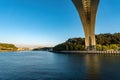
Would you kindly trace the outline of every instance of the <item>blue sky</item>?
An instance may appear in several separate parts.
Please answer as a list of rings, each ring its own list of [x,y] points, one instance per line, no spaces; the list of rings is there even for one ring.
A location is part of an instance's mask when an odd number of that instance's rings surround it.
[[[84,37],[84,34],[82,26],[78,13],[71,0],[0,0],[0,42],[7,43],[12,43],[18,46],[32,47],[43,46],[53,46],[60,43],[65,41],[69,38],[78,37]],[[98,9],[96,25],[96,29],[95,33],[97,34],[102,33],[111,33],[120,32],[120,7],[120,0],[100,0],[99,9]]]

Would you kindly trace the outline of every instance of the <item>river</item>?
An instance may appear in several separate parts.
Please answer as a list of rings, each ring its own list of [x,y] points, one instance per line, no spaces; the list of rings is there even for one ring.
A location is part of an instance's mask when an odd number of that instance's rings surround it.
[[[120,80],[120,56],[118,55],[104,55],[86,54],[63,54],[55,53],[44,51],[24,51],[22,52],[0,52],[0,80]]]

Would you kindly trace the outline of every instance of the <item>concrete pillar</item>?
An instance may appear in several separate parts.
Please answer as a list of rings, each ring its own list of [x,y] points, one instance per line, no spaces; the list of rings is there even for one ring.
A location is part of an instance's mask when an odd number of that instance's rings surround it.
[[[76,7],[80,16],[83,26],[85,35],[85,45],[87,50],[95,50],[96,49],[95,45],[96,47],[95,33],[95,27],[96,15],[99,2],[99,0],[72,0]]]

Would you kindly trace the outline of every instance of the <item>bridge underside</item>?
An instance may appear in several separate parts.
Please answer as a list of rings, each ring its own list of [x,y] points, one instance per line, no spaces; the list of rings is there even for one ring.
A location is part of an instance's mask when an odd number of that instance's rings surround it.
[[[95,23],[97,10],[99,2],[99,0],[72,0],[76,7],[78,11],[83,25],[85,36],[85,41],[86,49],[89,50],[95,50],[96,43],[95,36]]]

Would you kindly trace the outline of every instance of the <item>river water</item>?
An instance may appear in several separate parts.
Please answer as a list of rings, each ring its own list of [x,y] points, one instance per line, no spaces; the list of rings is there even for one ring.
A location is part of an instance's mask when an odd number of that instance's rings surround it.
[[[120,56],[118,55],[106,55],[80,54],[62,54],[49,52],[43,51],[26,51],[22,52],[1,52],[0,55],[0,80],[120,80]]]

